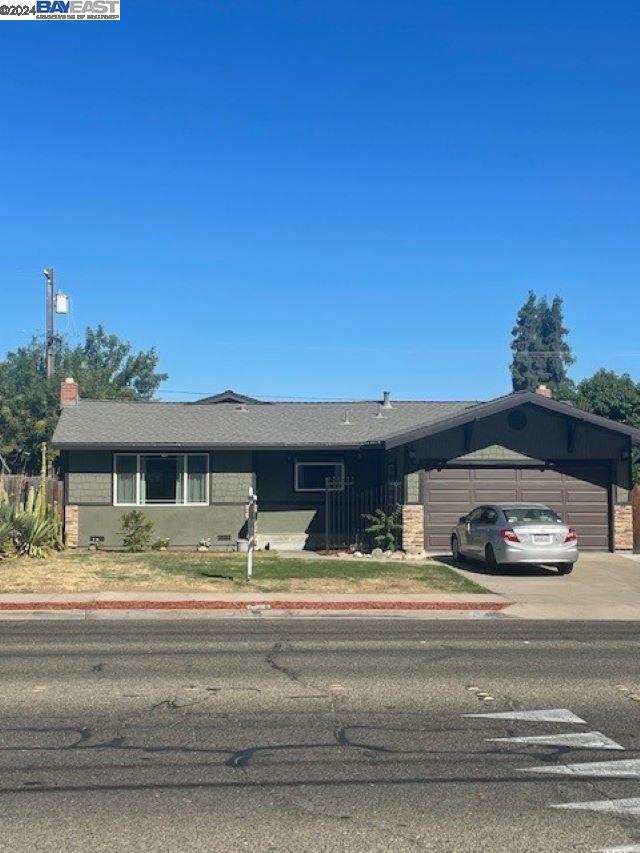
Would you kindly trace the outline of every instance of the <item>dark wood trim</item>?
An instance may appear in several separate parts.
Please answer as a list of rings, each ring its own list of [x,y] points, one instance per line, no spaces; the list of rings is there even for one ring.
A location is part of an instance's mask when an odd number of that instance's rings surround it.
[[[385,447],[389,449],[461,426],[473,419],[485,418],[506,411],[524,406],[533,406],[585,422],[597,428],[630,436],[634,443],[640,445],[640,430],[578,409],[574,406],[547,398],[533,392],[519,392],[471,407],[460,414],[440,420],[426,426],[403,431],[388,437],[384,440]]]
[[[420,459],[418,464],[419,470],[428,469],[457,468],[461,469],[476,468],[524,468],[557,470],[564,465],[575,466],[600,466],[610,468],[613,460],[607,459],[566,459],[544,460],[485,460],[459,461],[455,458],[450,460],[434,459]]]

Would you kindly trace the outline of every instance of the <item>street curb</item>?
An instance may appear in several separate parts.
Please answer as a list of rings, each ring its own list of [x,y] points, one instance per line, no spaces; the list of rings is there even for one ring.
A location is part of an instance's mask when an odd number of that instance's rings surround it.
[[[141,611],[150,610],[161,611],[196,610],[260,612],[269,611],[391,611],[498,611],[510,606],[512,602],[436,601],[376,601],[358,600],[354,601],[334,600],[277,600],[245,602],[241,601],[203,600],[194,599],[170,601],[138,600],[88,601],[80,603],[76,601],[54,601],[0,602],[0,612],[30,612],[109,611]]]

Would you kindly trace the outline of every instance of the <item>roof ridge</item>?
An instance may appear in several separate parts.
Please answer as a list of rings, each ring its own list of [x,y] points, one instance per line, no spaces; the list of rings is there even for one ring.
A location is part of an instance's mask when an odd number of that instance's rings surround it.
[[[302,406],[313,405],[329,405],[338,407],[348,405],[381,405],[382,401],[375,399],[340,400],[271,400],[269,405],[298,405]],[[98,398],[80,397],[80,403],[141,404],[149,404],[178,406],[185,405],[192,406],[198,401],[177,401],[158,399],[147,400],[122,398],[118,399],[108,398]],[[463,399],[411,399],[407,400],[393,399],[391,409],[394,405],[423,404],[455,404],[478,405],[488,401],[483,400]],[[214,404],[220,406],[237,406],[235,402],[227,402]],[[247,406],[261,407],[263,403],[246,403]]]

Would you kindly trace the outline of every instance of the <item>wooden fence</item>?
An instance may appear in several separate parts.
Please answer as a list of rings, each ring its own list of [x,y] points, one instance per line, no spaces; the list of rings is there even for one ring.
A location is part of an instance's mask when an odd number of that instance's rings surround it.
[[[40,484],[40,476],[29,476],[17,474],[0,474],[0,492],[6,491],[12,504],[17,504],[25,500],[30,486],[38,488]],[[46,478],[46,486],[47,502],[50,506],[55,502],[57,502],[62,512],[64,492],[64,485],[62,481],[54,478]]]

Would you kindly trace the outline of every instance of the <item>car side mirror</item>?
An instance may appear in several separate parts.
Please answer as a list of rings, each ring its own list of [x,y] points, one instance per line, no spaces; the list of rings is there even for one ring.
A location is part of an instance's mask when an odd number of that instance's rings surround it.
[[[465,524],[466,522],[467,524],[467,516],[461,516],[459,519],[459,523]]]

